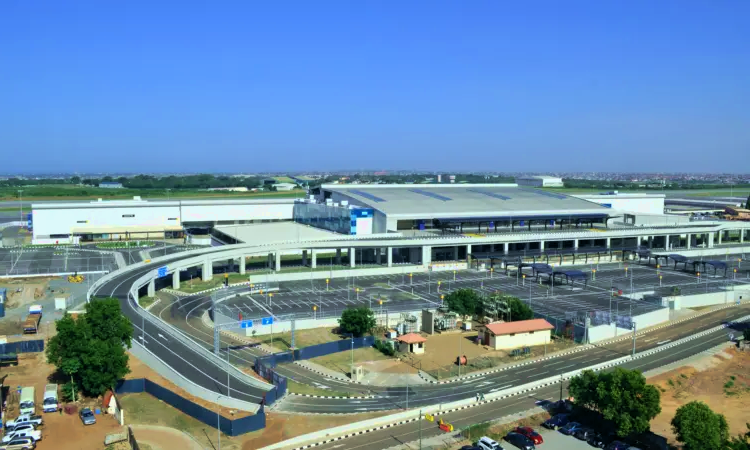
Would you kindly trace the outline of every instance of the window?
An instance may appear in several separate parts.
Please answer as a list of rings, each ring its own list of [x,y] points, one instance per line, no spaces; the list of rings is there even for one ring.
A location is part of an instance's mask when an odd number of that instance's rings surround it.
[[[124,218],[133,218],[136,216],[133,214],[125,214],[121,216]]]
[[[85,224],[89,222],[86,220],[80,220],[76,222],[80,224]]]
[[[534,334],[534,331],[530,331],[529,334]]]
[[[177,218],[168,218],[168,220],[173,221],[177,220]]]
[[[515,336],[515,333],[511,333],[512,334],[508,335],[512,337]]]

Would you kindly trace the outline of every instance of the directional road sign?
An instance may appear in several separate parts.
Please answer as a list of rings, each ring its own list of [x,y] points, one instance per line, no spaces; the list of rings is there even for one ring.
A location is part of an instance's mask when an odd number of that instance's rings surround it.
[[[241,322],[241,328],[245,329],[248,328],[252,328],[253,326],[253,321],[251,320],[244,320],[242,321]]]
[[[272,325],[273,323],[273,318],[272,316],[270,317],[266,317],[262,318],[262,325]]]
[[[166,266],[162,266],[157,269],[157,273],[158,277],[163,277],[167,276],[168,267]]]

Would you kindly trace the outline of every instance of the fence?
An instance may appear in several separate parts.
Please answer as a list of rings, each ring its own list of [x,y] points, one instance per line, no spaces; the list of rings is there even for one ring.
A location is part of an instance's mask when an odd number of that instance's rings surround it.
[[[274,389],[266,393],[264,397],[264,404],[271,405],[275,403],[275,401],[283,397],[287,391],[287,378],[278,374],[272,367],[275,367],[276,362],[275,358],[272,358],[273,362],[264,360],[269,357],[265,357],[263,358],[257,358],[255,362],[254,368],[259,375],[274,385]],[[269,365],[273,363],[273,366]]]
[[[28,341],[21,341],[3,344],[0,344],[0,354],[19,353],[27,353],[40,352],[44,351],[44,340],[32,340]]]
[[[262,407],[257,414],[237,419],[229,419],[219,415],[219,411],[210,410],[187,399],[145,378],[127,380],[120,380],[115,389],[115,394],[137,393],[146,392],[205,424],[214,428],[218,428],[224,433],[230,436],[236,436],[265,428],[266,417]]]
[[[127,427],[128,429],[128,441],[132,450],[140,450],[140,448],[135,437],[131,428],[132,427]]]

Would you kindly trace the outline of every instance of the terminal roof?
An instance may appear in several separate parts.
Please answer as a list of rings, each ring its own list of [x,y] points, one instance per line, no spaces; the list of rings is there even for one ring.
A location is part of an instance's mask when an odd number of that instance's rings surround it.
[[[547,218],[568,217],[585,215],[589,217],[607,217],[612,210],[597,203],[554,192],[528,188],[520,188],[513,185],[481,184],[465,185],[322,185],[323,190],[340,194],[352,198],[352,204],[358,204],[376,209],[392,217],[405,218],[422,218],[429,217],[445,220],[465,218],[496,219],[503,217],[512,218],[534,217],[538,216]]]

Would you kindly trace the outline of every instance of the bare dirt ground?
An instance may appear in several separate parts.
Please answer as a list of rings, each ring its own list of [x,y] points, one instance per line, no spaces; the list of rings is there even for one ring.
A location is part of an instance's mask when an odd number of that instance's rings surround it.
[[[421,355],[406,355],[407,363],[417,367],[429,373],[437,378],[443,378],[457,374],[456,358],[460,355],[466,355],[468,362],[468,366],[462,369],[462,373],[468,373],[474,371],[487,369],[519,360],[542,356],[546,353],[544,346],[531,347],[531,353],[522,357],[511,357],[507,351],[499,350],[493,350],[487,346],[476,344],[477,331],[471,331],[458,333],[447,333],[428,336],[425,345],[425,353]],[[576,345],[568,340],[553,339],[547,347],[547,353],[553,353]]]
[[[656,385],[662,391],[661,400],[662,413],[651,422],[651,430],[668,438],[674,444],[675,440],[670,423],[677,409],[690,401],[702,401],[709,405],[713,411],[724,414],[730,427],[730,434],[735,435],[746,432],[746,423],[750,414],[750,361],[750,352],[743,352],[731,348],[715,355],[708,355],[690,361],[689,366],[684,366],[649,379],[649,383]]]
[[[6,309],[11,310],[27,304],[31,304],[36,300],[42,297],[47,289],[49,281],[56,278],[46,277],[38,278],[25,278],[11,279],[0,281],[0,288],[6,288],[7,292]]]
[[[106,415],[97,415],[97,424],[85,427],[75,413],[71,415],[54,413],[45,413],[43,417],[44,422],[41,428],[43,438],[37,445],[37,450],[81,450],[104,449],[104,439],[107,434],[119,432],[120,426],[113,417]],[[18,395],[15,389],[20,386],[34,386],[37,404],[41,404],[44,387],[48,382],[47,377],[53,372],[53,367],[47,364],[43,353],[19,355],[19,366],[3,368],[4,384],[11,387],[6,412],[6,420],[17,417],[18,413]],[[96,399],[90,399],[82,402],[79,406],[96,406]]]

